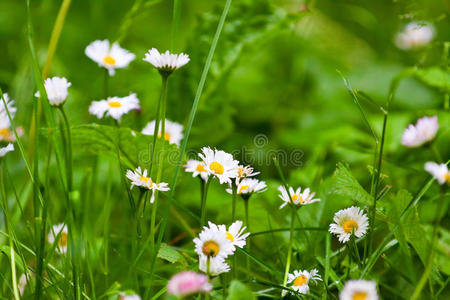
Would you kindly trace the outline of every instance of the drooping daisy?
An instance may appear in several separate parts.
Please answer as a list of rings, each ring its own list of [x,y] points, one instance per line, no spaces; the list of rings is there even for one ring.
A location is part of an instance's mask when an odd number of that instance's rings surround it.
[[[403,30],[396,35],[395,39],[395,43],[397,47],[403,50],[408,50],[418,48],[426,45],[431,42],[434,37],[434,32],[435,32],[434,28],[431,24],[424,22],[411,22],[405,26]]]
[[[209,275],[213,276],[217,276],[223,273],[229,272],[230,270],[230,266],[225,262],[224,258],[220,257],[216,258],[210,258]],[[205,256],[199,256],[199,270],[205,273],[207,273],[207,259],[209,259]]]
[[[238,167],[238,175],[236,178],[236,184],[239,184],[240,180],[248,177],[252,177],[257,175],[261,173],[259,172],[254,172],[254,168],[249,165],[246,166],[240,165]]]
[[[67,249],[68,239],[68,230],[66,224],[62,223],[56,225],[54,225],[48,234],[48,242],[53,245],[58,237],[56,248],[57,252],[62,253],[66,253]]]
[[[237,177],[238,173],[238,168],[239,162],[234,159],[232,155],[221,150],[213,150],[208,147],[203,147],[201,152],[204,152],[199,154],[200,158],[204,161],[205,167],[209,174],[213,175],[218,178],[221,184],[226,183],[231,183],[231,179]]]
[[[313,282],[320,281],[322,280],[320,275],[318,275],[318,270],[316,269],[312,269],[309,273],[307,270],[301,271],[303,270],[296,270],[292,273],[288,274],[288,279],[287,283],[291,284],[292,282],[291,288],[297,292],[303,294],[307,294],[309,291],[309,281]]]
[[[183,66],[189,62],[189,56],[183,53],[177,54],[171,54],[168,50],[164,53],[160,53],[156,48],[151,48],[145,55],[143,60],[148,62],[160,71],[160,72],[170,74],[175,70]]]
[[[291,187],[289,187],[289,194],[287,191],[285,187],[283,186],[279,186],[278,189],[279,190],[281,194],[278,196],[285,202],[280,206],[280,210],[290,202],[292,197],[292,203],[295,205],[305,205],[320,201],[320,199],[316,198],[314,198],[315,194],[315,192],[311,193],[309,188],[306,188],[301,194],[301,189],[300,187],[295,190]]]
[[[225,233],[227,239],[232,243],[233,247],[233,252],[235,249],[235,247],[243,248],[246,244],[246,239],[250,234],[251,233],[247,233],[243,234],[246,228],[247,227],[243,226],[243,222],[238,220],[233,223],[229,226],[228,230],[227,230],[225,225],[220,225],[218,226],[220,230],[224,233]]]
[[[336,213],[333,219],[335,223],[330,224],[330,228],[329,229],[330,233],[337,235],[340,242],[344,243],[349,241],[352,234],[359,238],[365,235],[369,225],[368,218],[362,209],[353,205],[352,207],[341,210]]]
[[[176,144],[178,147],[183,137],[183,126],[180,124],[166,119],[165,122],[164,135],[164,139],[170,143],[171,144]],[[155,126],[156,121],[150,121],[142,131],[142,133],[148,135],[152,135],[154,134]],[[158,138],[161,138],[161,122],[159,123]]]
[[[98,65],[107,69],[111,77],[115,74],[115,69],[128,67],[129,63],[135,59],[135,55],[127,50],[120,47],[118,43],[113,43],[110,48],[110,42],[107,40],[97,40],[86,46],[85,53],[89,58],[98,63]]]
[[[196,177],[196,176],[200,175],[201,179],[205,181],[207,181],[209,176],[207,171],[203,162],[197,160],[191,159],[189,160],[188,160],[185,166],[184,165],[185,169],[186,172],[190,172],[192,173],[192,177]]]
[[[58,106],[64,104],[68,95],[68,89],[71,85],[71,83],[67,81],[67,79],[63,77],[62,78],[58,77],[46,78],[44,85],[50,105],[54,106]],[[35,92],[35,97],[40,97],[39,91]]]
[[[349,280],[344,286],[344,287],[340,293],[339,298],[341,300],[378,300],[377,290],[375,281],[355,280]]]
[[[90,106],[89,109],[90,114],[97,116],[97,118],[102,118],[105,114],[115,119],[120,122],[122,115],[127,113],[132,110],[140,108],[138,99],[134,93],[133,93],[128,96],[124,97],[108,97],[108,100],[93,101]]]
[[[168,183],[163,182],[159,183],[155,183],[151,178],[147,176],[147,171],[148,170],[144,169],[143,173],[140,167],[138,167],[135,171],[129,170],[127,170],[126,176],[131,182],[131,188],[133,188],[133,186],[137,186],[141,188],[151,190],[152,192],[150,202],[153,203],[155,198],[154,199],[154,194],[156,190],[161,191],[167,191],[171,189],[168,187]]]
[[[431,174],[441,185],[445,183],[450,183],[450,173],[448,169],[448,167],[445,163],[441,164],[439,164],[432,162],[427,162],[425,165],[425,170]]]
[[[256,179],[250,178],[245,178],[238,184],[237,189],[237,194],[245,194],[260,193],[266,191],[267,187],[266,183],[264,181],[260,181]],[[230,188],[226,190],[228,193],[232,194],[232,188],[231,190]]]
[[[439,127],[437,115],[432,117],[424,117],[419,119],[415,125],[410,124],[404,132],[402,136],[402,145],[409,147],[418,147],[434,139],[434,138]]]
[[[123,292],[119,294],[119,296],[118,300],[141,300],[141,297],[139,295],[135,294],[128,294]]]
[[[208,256],[214,259],[217,258],[225,258],[230,255],[234,253],[234,247],[231,241],[227,237],[226,232],[220,230],[218,226],[212,222],[208,222],[209,227],[204,226],[198,237],[193,240],[195,244],[195,250],[198,255],[207,257]]]
[[[0,148],[0,157],[4,157],[8,152],[14,151],[14,147],[13,144],[9,143],[7,146]]]
[[[212,290],[212,286],[208,279],[207,275],[197,273],[192,271],[183,271],[176,274],[169,280],[167,287],[167,293],[178,297],[182,297],[197,293],[208,293]]]

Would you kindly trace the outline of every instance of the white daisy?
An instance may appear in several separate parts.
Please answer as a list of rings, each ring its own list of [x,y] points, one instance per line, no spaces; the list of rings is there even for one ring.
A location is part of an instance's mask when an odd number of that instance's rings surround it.
[[[216,176],[219,180],[221,184],[224,183],[231,183],[231,179],[237,177],[238,173],[238,168],[239,162],[234,159],[232,155],[221,150],[213,150],[208,147],[203,147],[201,152],[204,152],[199,154],[200,158],[202,159],[209,174]]]
[[[137,99],[136,94],[133,93],[128,96],[124,97],[108,97],[108,100],[93,101],[90,106],[89,109],[90,114],[96,115],[98,118],[102,118],[105,114],[110,116],[120,122],[122,115],[127,113],[132,110],[136,109],[140,109],[138,97]]]
[[[165,119],[164,139],[167,141],[171,144],[176,144],[178,147],[183,137],[183,127],[181,124]],[[148,135],[152,135],[154,134],[155,126],[156,121],[150,121],[142,131],[142,133]],[[161,138],[161,122],[159,123],[158,138]]]
[[[186,172],[190,172],[192,173],[192,177],[197,177],[199,174],[202,179],[202,180],[207,181],[209,176],[207,171],[203,162],[197,160],[191,159],[190,161],[189,159],[184,167],[186,168],[185,170]]]
[[[344,286],[340,293],[339,298],[341,300],[378,300],[377,290],[375,281],[355,280],[349,280]]]
[[[257,179],[249,178],[245,178],[238,184],[237,189],[237,194],[246,194],[259,193],[263,192],[267,190],[267,186],[265,182],[264,181],[260,181]],[[232,190],[233,189],[229,188],[225,190],[232,195]]]
[[[10,128],[11,124],[6,110],[5,105],[2,99],[0,99],[0,141],[12,142],[16,140],[14,134]],[[10,99],[7,93],[4,93],[3,96],[12,119],[14,118],[16,112],[16,108],[14,106],[14,100]],[[19,128],[17,128],[18,132],[19,134]]]
[[[86,46],[85,53],[89,58],[98,63],[98,65],[107,69],[110,76],[115,75],[115,69],[127,67],[131,61],[135,60],[135,55],[127,50],[120,47],[118,43],[113,43],[110,48],[110,42],[107,40],[97,40]]]
[[[123,292],[119,294],[119,298],[116,300],[141,300],[141,297],[139,295],[135,294],[130,294],[132,295]]]
[[[199,256],[209,256],[212,258],[225,258],[230,255],[234,253],[234,247],[231,241],[227,237],[226,232],[220,230],[218,226],[212,222],[208,222],[209,227],[204,226],[198,237],[193,240],[195,244],[195,250]]]
[[[227,230],[225,225],[219,225],[219,230],[225,233],[227,239],[232,243],[233,247],[233,252],[235,249],[235,247],[243,248],[246,244],[246,239],[250,234],[251,233],[247,233],[243,234],[246,228],[245,225],[243,228],[243,222],[238,220],[233,223],[229,226],[228,230]]]
[[[57,242],[56,248],[57,252],[62,253],[66,253],[67,249],[68,239],[68,231],[67,226],[63,223],[59,223],[61,224],[54,225],[48,234],[48,241],[50,244],[54,244],[59,234],[59,238]]]
[[[177,54],[171,54],[168,50],[164,53],[160,53],[156,48],[151,48],[145,55],[143,60],[148,62],[151,64],[161,72],[165,72],[169,74],[175,70],[183,66],[189,62],[189,56],[183,53]]]
[[[213,276],[217,276],[223,273],[229,272],[230,271],[230,267],[229,266],[222,257],[218,257],[216,258],[210,258],[209,275]],[[207,257],[205,256],[199,256],[199,270],[205,273],[207,273]]]
[[[352,207],[341,210],[336,213],[333,219],[335,223],[330,224],[330,228],[329,229],[330,233],[337,235],[340,242],[344,243],[349,241],[352,233],[358,238],[364,236],[367,230],[369,225],[368,218],[364,212],[359,207],[353,206]]]
[[[427,162],[425,165],[425,170],[431,174],[441,185],[445,183],[445,182],[450,183],[450,173],[446,164],[439,164],[432,162]]]
[[[257,175],[261,173],[259,172],[254,172],[254,168],[249,165],[246,166],[240,165],[238,167],[238,175],[236,179],[236,183],[239,184],[239,181],[248,177],[252,177]]]
[[[159,183],[155,183],[151,178],[147,176],[147,172],[146,168],[142,173],[140,166],[135,171],[129,170],[127,170],[126,176],[131,182],[131,188],[133,188],[133,186],[137,186],[141,188],[147,189],[152,191],[152,196],[151,194],[150,202],[153,203],[155,199],[154,194],[156,190],[161,191],[167,191],[171,189],[168,187],[168,183],[163,182]]]
[[[303,270],[296,270],[292,273],[288,274],[288,279],[287,283],[292,283],[292,284],[291,288],[297,292],[303,294],[307,294],[309,291],[309,282],[315,282],[320,280],[321,281],[322,280],[320,275],[318,275],[318,269],[314,269],[309,272],[307,270],[301,271]]]
[[[430,141],[434,138],[439,127],[437,115],[432,117],[424,117],[419,119],[415,125],[410,124],[404,132],[402,136],[402,145],[409,147],[418,147]]]
[[[403,30],[396,35],[395,39],[395,43],[397,47],[403,50],[407,50],[421,47],[426,45],[431,42],[434,37],[435,32],[434,28],[431,24],[424,22],[411,22],[405,26]]]
[[[52,78],[47,78],[44,84],[47,95],[50,105],[55,106],[59,106],[65,102],[68,95],[68,89],[71,85],[71,83],[67,81],[67,79],[63,77],[62,78],[58,77],[54,77]],[[38,90],[35,94],[35,97],[40,97],[40,94]]]
[[[320,199],[316,198],[312,198],[315,196],[315,192],[311,193],[309,188],[306,188],[301,194],[301,189],[300,187],[295,190],[291,187],[289,187],[289,194],[287,191],[285,187],[283,186],[279,186],[278,189],[279,190],[281,194],[278,196],[285,202],[280,206],[280,210],[290,202],[292,197],[292,203],[295,205],[305,205],[320,201]]]
[[[9,143],[7,146],[0,148],[0,157],[4,157],[8,152],[14,151],[14,147],[13,144]]]

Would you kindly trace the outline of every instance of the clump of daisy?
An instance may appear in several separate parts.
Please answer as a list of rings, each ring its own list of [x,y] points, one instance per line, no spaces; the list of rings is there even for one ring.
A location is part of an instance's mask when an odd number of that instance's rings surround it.
[[[176,274],[169,280],[167,287],[167,293],[178,297],[182,297],[198,293],[208,293],[212,290],[212,286],[208,279],[207,275],[197,273],[192,271],[183,271]]]
[[[56,225],[54,225],[50,231],[47,238],[49,243],[52,244],[57,243],[56,248],[57,252],[62,253],[66,253],[67,249],[68,241],[68,230],[66,224],[62,223]]]
[[[142,171],[139,166],[135,171],[131,170],[127,170],[126,176],[131,182],[131,188],[136,186],[144,190],[151,190],[152,192],[150,202],[153,203],[155,199],[154,194],[156,190],[161,191],[169,191],[168,183],[163,182],[159,183],[154,182],[147,174],[147,170]]]
[[[120,122],[122,116],[132,110],[140,109],[138,97],[137,99],[136,94],[133,93],[128,96],[124,97],[109,97],[105,100],[95,101],[92,102],[89,108],[89,113],[96,116],[103,119],[104,115],[109,116]]]
[[[409,147],[418,147],[424,144],[433,140],[439,127],[437,115],[432,117],[424,117],[419,119],[415,125],[410,124],[404,132],[402,136],[402,145]]]
[[[179,146],[181,141],[183,138],[183,126],[177,122],[173,122],[169,120],[165,119],[164,138],[164,140],[168,141],[171,144],[175,144]],[[148,135],[152,135],[154,134],[155,126],[156,121],[154,120],[150,122],[149,122],[142,131],[142,133]],[[158,134],[158,138],[161,138],[161,121],[159,124]]]
[[[368,218],[364,211],[359,208],[360,207],[353,206],[352,207],[341,210],[336,213],[333,219],[335,223],[330,224],[330,228],[329,229],[330,233],[337,235],[340,242],[345,243],[349,241],[352,234],[358,238],[360,238],[365,235],[369,225]]]
[[[434,162],[427,162],[425,165],[425,170],[428,172],[442,185],[445,183],[450,183],[450,173],[446,164],[438,164]]]
[[[359,280],[349,280],[344,286],[340,293],[339,298],[341,300],[378,300],[378,296],[377,292],[376,283],[373,281]]]
[[[192,159],[188,160],[185,166],[185,171],[191,173],[192,173],[192,177],[195,177],[200,176],[200,177],[203,181],[207,181],[209,176],[204,163],[200,161]]]
[[[59,106],[65,103],[66,99],[68,95],[68,89],[71,85],[71,83],[67,81],[67,79],[63,77],[54,77],[46,79],[44,84],[49,103],[53,106]],[[35,92],[35,97],[40,97],[39,91]]]
[[[216,176],[221,184],[226,183],[230,184],[232,179],[236,178],[238,175],[238,168],[239,162],[234,159],[232,155],[224,151],[215,149],[213,150],[208,147],[203,147],[202,151],[199,155],[202,160],[209,175]]]
[[[259,193],[263,192],[267,190],[267,186],[265,182],[257,179],[251,178],[244,178],[237,186],[236,192],[242,196],[245,197],[245,196],[249,196],[254,193]],[[232,194],[232,188],[231,190],[230,188],[226,190],[228,193]]]
[[[287,283],[292,285],[290,287],[295,291],[302,294],[306,294],[310,291],[309,284],[310,282],[314,282],[322,280],[320,275],[318,275],[318,270],[316,269],[312,269],[312,270],[308,272],[307,270],[296,270],[292,273],[288,274],[288,279]],[[284,293],[286,292],[285,290]]]
[[[135,59],[135,55],[127,50],[120,47],[118,43],[113,43],[111,47],[109,40],[96,40],[87,46],[85,50],[85,54],[91,59],[96,62],[100,66],[106,68],[112,77],[115,73],[115,69],[124,68],[128,66],[130,62]]]
[[[190,60],[188,55],[183,53],[177,54],[173,54],[168,51],[161,53],[155,48],[151,48],[145,55],[143,60],[153,65],[162,75],[166,76],[170,75],[174,71],[187,64]]]
[[[289,203],[291,203],[295,205],[305,205],[320,201],[320,199],[316,198],[314,198],[315,194],[315,192],[311,193],[309,188],[306,188],[302,193],[301,191],[301,187],[299,187],[295,190],[291,187],[289,187],[289,194],[288,192],[284,186],[279,186],[278,189],[279,190],[281,194],[278,196],[285,202],[280,206],[280,210],[281,209]]]
[[[9,143],[7,146],[3,147],[0,148],[0,158],[5,156],[8,153],[12,151],[14,151],[14,147],[13,144]]]
[[[435,31],[433,26],[426,22],[411,22],[405,26],[403,30],[396,35],[395,39],[395,43],[397,47],[403,50],[407,50],[419,48],[424,46],[428,44],[433,40]]]
[[[2,99],[0,99],[0,142],[16,142],[16,137],[11,129],[11,125],[6,108],[7,108],[12,119],[14,119],[16,111],[17,110],[14,105],[14,100],[10,99],[7,93],[4,93],[3,96],[6,103],[6,107]],[[19,127],[20,128],[16,128],[17,133],[20,137],[23,133],[23,129]],[[5,151],[9,149],[8,147]]]

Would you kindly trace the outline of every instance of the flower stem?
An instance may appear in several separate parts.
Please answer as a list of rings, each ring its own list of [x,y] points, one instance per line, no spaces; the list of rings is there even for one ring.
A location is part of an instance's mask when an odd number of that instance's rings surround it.
[[[105,69],[104,72],[104,95],[105,101],[108,97],[109,93],[109,74],[107,69]]]
[[[283,282],[283,286],[286,287],[286,285],[290,268],[291,259],[292,253],[292,249],[294,234],[295,215],[296,211],[296,207],[292,203],[290,204],[291,208],[291,217],[290,232],[289,243],[287,259],[286,264],[284,277]]]
[[[249,231],[250,233],[249,215],[249,197],[248,199],[244,199],[245,215],[245,220],[248,233]],[[250,278],[251,274],[250,257],[247,254],[246,258],[246,262],[248,275]],[[247,247],[250,252],[250,239],[247,238]]]
[[[165,100],[167,93],[167,86],[168,76],[161,75],[162,77],[162,83],[161,88],[160,97],[158,101],[156,115],[154,131],[153,136],[153,140],[151,156],[149,170],[149,174],[151,174],[154,162],[154,157],[159,130],[159,126],[161,119],[161,105],[162,107],[164,102],[165,104]],[[164,136],[162,132],[161,133],[161,137],[163,138]]]
[[[213,178],[208,178],[208,181],[205,182],[203,186],[204,189],[203,190],[201,204],[201,220],[200,225],[203,226],[205,225],[206,219],[206,215],[207,207],[206,203],[207,199],[207,195],[210,183],[212,179]]]
[[[236,218],[236,214],[237,190],[237,186],[235,182],[233,180],[232,185],[232,222],[234,222]]]

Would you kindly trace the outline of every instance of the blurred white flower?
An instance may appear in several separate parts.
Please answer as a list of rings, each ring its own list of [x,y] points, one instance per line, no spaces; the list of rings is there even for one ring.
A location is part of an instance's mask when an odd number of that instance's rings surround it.
[[[153,182],[151,178],[147,176],[147,172],[146,168],[142,173],[140,166],[135,171],[129,170],[127,170],[126,176],[131,182],[131,189],[133,186],[137,186],[141,188],[147,189],[152,191],[150,202],[153,203],[155,198],[154,199],[154,194],[156,190],[161,191],[166,191],[170,190],[167,183],[164,182],[158,183]]]
[[[62,223],[56,225],[54,225],[48,234],[48,242],[53,245],[58,237],[56,247],[57,252],[62,253],[66,253],[67,249],[68,241],[68,230],[66,224]]]
[[[238,168],[239,162],[234,159],[232,155],[221,150],[213,150],[208,147],[203,147],[201,152],[204,152],[199,154],[200,158],[204,161],[205,167],[209,174],[213,175],[218,178],[221,184],[226,183],[231,183],[231,179],[237,177],[238,173]]]
[[[216,258],[210,258],[209,275],[213,276],[217,276],[223,273],[229,272],[230,271],[230,267],[229,266],[222,257],[218,257]],[[207,273],[207,257],[205,256],[199,256],[199,270],[205,273]]]
[[[341,210],[336,213],[333,219],[335,223],[330,224],[330,228],[329,229],[330,233],[337,235],[340,242],[344,243],[349,241],[352,234],[359,238],[365,235],[369,225],[368,218],[364,212],[359,207],[354,206]]]
[[[409,147],[418,147],[430,141],[434,138],[439,127],[437,115],[432,117],[423,117],[419,119],[415,125],[410,124],[404,132],[402,136],[402,145]]]
[[[309,291],[309,282],[315,282],[320,280],[321,281],[322,280],[320,275],[318,275],[318,269],[314,269],[309,272],[307,270],[301,271],[303,270],[296,270],[292,273],[288,274],[288,279],[287,283],[292,284],[291,288],[297,292],[303,294],[307,294]]]
[[[213,259],[220,258],[225,258],[230,255],[234,253],[234,247],[231,241],[227,237],[226,232],[222,231],[217,225],[211,222],[208,222],[209,227],[204,226],[198,237],[193,240],[195,244],[195,250],[197,254],[201,257],[209,257]]]
[[[130,295],[126,293],[120,293],[119,296],[118,300],[141,300],[141,297],[139,295],[135,294]]]
[[[395,39],[395,43],[398,48],[405,50],[413,49],[421,47],[426,45],[431,42],[434,37],[434,32],[435,32],[434,28],[431,24],[424,22],[411,22],[405,26],[403,30],[396,35]]]
[[[65,102],[68,95],[68,89],[71,85],[71,83],[67,81],[67,79],[63,77],[62,78],[58,77],[46,78],[44,85],[50,105],[55,106],[59,106]],[[40,97],[39,91],[35,92],[35,97]]]
[[[196,177],[196,176],[200,175],[201,179],[205,181],[207,181],[209,176],[207,171],[203,162],[197,160],[191,159],[190,161],[189,159],[184,167],[186,172],[190,172],[192,173],[192,177]]]
[[[8,152],[14,151],[14,147],[13,144],[9,143],[7,146],[0,148],[0,157],[4,157]]]
[[[177,54],[171,54],[168,50],[164,53],[160,53],[156,48],[151,48],[145,55],[143,60],[148,62],[160,71],[170,73],[188,63],[190,59],[188,55],[183,53]]]
[[[14,118],[16,112],[16,108],[14,106],[14,100],[10,99],[7,93],[4,93],[3,96],[6,103],[6,107],[3,101],[3,99],[0,99],[0,141],[13,142],[15,141],[15,137],[13,132],[10,128],[11,124],[7,112],[6,108],[7,106],[8,110],[12,119]],[[21,135],[21,129],[17,128],[18,134]]]
[[[425,170],[431,174],[441,185],[445,183],[450,183],[450,173],[448,169],[448,167],[445,163],[441,164],[439,164],[432,162],[427,162],[425,165]]]
[[[344,286],[340,293],[339,298],[341,300],[378,300],[376,284],[374,281],[356,280],[349,280]]]
[[[225,225],[220,225],[218,226],[219,230],[225,233],[227,239],[232,243],[233,247],[233,251],[235,251],[235,247],[243,248],[246,244],[246,238],[251,234],[249,233],[244,233],[244,232],[246,228],[247,227],[243,226],[243,222],[238,220],[231,224],[227,230]]]
[[[278,196],[285,202],[280,206],[280,210],[281,209],[288,204],[291,200],[292,198],[292,203],[295,205],[305,205],[320,201],[320,199],[316,198],[314,198],[315,194],[315,192],[311,193],[309,188],[306,188],[301,194],[301,189],[300,187],[295,190],[291,187],[289,187],[289,194],[287,191],[285,187],[283,186],[279,186],[278,189],[279,190],[281,194]],[[291,197],[288,196],[290,195]]]
[[[171,144],[176,144],[178,147],[183,137],[183,126],[177,122],[173,122],[165,118],[164,139],[167,141]],[[148,135],[152,135],[154,134],[155,126],[155,120],[151,121],[151,123],[150,121],[142,131],[142,133]],[[161,138],[161,122],[159,123],[158,138]]]
[[[237,189],[237,194],[245,194],[260,193],[266,191],[267,189],[266,183],[264,181],[260,181],[257,179],[249,178],[245,178],[238,184]],[[225,190],[232,195],[232,190],[233,189],[229,188]]]
[[[167,285],[167,293],[178,297],[182,297],[193,294],[198,293],[209,293],[212,289],[212,285],[209,281],[207,275],[197,273],[192,271],[182,271],[182,272],[175,274],[169,281]]]
[[[121,117],[125,114],[132,110],[136,109],[140,109],[138,97],[137,99],[136,94],[133,93],[128,96],[124,97],[108,97],[107,100],[93,101],[90,106],[89,109],[90,114],[97,116],[97,118],[102,118],[105,114],[110,116],[120,122]]]
[[[135,60],[135,55],[127,50],[120,47],[118,43],[113,43],[110,48],[110,42],[107,40],[97,40],[86,46],[85,53],[89,58],[98,63],[98,65],[107,69],[110,76],[115,75],[115,69],[127,67],[131,61]]]

